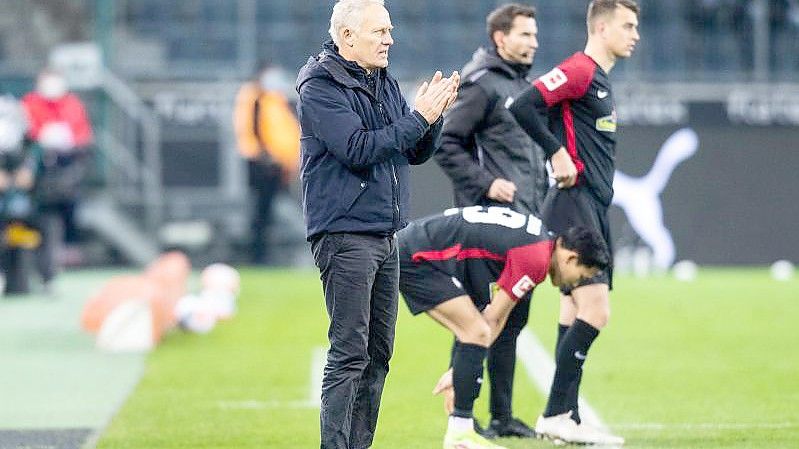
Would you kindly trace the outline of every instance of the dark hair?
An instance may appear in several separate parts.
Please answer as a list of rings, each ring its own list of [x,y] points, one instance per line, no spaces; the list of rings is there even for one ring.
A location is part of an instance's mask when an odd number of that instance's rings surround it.
[[[607,246],[603,238],[595,231],[589,228],[581,226],[576,226],[570,228],[560,236],[562,246],[567,249],[577,252],[578,256],[578,263],[591,268],[596,268],[600,270],[606,270],[611,264],[610,254]]]
[[[640,8],[635,0],[594,0],[589,4],[587,16],[587,22],[590,23],[594,19],[599,16],[614,12],[619,7],[623,7],[633,11],[636,15],[640,15]]]
[[[486,18],[486,27],[489,39],[493,44],[493,34],[497,31],[501,31],[506,34],[511,30],[514,18],[520,16],[535,18],[536,12],[535,7],[516,3],[509,3],[501,6],[492,11]]]

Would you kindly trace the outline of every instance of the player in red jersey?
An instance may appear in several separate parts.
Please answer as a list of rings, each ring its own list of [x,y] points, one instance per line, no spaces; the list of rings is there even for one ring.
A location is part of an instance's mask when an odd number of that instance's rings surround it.
[[[457,340],[452,362],[452,384],[454,388],[454,407],[450,416],[443,448],[483,449],[500,447],[481,437],[473,429],[472,406],[479,393],[484,361],[487,349],[502,329],[508,316],[516,303],[549,275],[553,284],[560,287],[571,287],[602,272],[609,265],[609,254],[601,236],[590,229],[578,227],[572,228],[557,236],[547,231],[540,219],[532,215],[524,215],[504,207],[473,206],[461,209],[450,209],[443,214],[415,221],[398,233],[400,260],[400,290],[412,314],[424,312],[453,332]]]
[[[506,105],[518,122],[535,141],[540,144],[551,161],[557,186],[548,192],[542,211],[543,219],[548,228],[555,232],[577,225],[587,226],[599,232],[610,248],[610,237],[607,213],[613,194],[612,184],[615,167],[616,113],[608,73],[618,60],[631,56],[639,37],[637,29],[639,9],[634,0],[593,0],[589,5],[587,17],[588,39],[585,50],[575,54],[538,80]],[[612,286],[612,269],[600,274],[572,288],[562,288],[561,308],[556,356],[557,367],[546,409],[537,422],[536,432],[570,442],[586,443],[623,444],[623,439],[582,426],[577,405],[583,364],[589,348],[610,317],[609,292]]]

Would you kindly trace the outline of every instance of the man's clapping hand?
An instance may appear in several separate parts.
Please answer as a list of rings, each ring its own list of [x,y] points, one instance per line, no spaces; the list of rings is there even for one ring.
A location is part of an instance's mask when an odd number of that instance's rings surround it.
[[[456,70],[450,77],[444,78],[441,72],[437,71],[430,81],[424,82],[417,92],[414,104],[414,109],[420,113],[425,119],[430,124],[434,123],[455,100],[457,97],[457,93],[460,81],[460,76]]]

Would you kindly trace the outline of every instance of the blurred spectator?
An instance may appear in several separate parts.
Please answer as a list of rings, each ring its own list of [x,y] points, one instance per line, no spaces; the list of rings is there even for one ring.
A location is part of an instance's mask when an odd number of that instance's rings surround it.
[[[241,87],[237,95],[234,116],[234,124],[239,151],[248,162],[249,184],[256,202],[251,224],[252,240],[252,263],[261,264],[269,263],[267,230],[272,221],[273,213],[273,201],[277,193],[285,189],[296,175],[298,167],[300,130],[299,125],[285,93],[286,87],[290,88],[290,84],[286,82],[283,71],[276,67],[265,66],[256,76]]]
[[[771,0],[769,14],[770,36],[770,68],[779,73],[794,73],[799,65],[797,54],[799,38],[799,0]]]
[[[694,35],[698,38],[692,43],[697,46],[693,58],[699,65],[695,66],[715,71],[735,69],[742,70],[751,70],[753,66],[753,57],[751,12],[749,10],[750,2],[743,0],[690,0],[685,10],[693,29]]]
[[[40,170],[36,183],[36,196],[39,208],[38,224],[43,236],[43,242],[40,249],[39,267],[46,286],[57,273],[62,257],[66,256],[66,260],[79,259],[80,255],[73,245],[78,242],[78,232],[74,217],[80,194],[80,188],[88,167],[88,148],[93,142],[91,126],[83,104],[75,94],[69,92],[66,80],[59,73],[45,69],[38,76],[35,90],[24,96],[22,102],[29,120],[28,137],[41,148]],[[70,245],[65,251],[64,243]]]
[[[36,167],[35,159],[29,150],[29,142],[25,137],[27,126],[25,114],[19,102],[11,96],[1,96],[0,101],[0,236],[0,269],[3,273],[5,291],[11,293],[27,293],[29,289],[27,266],[22,259],[23,252],[36,247],[40,241],[40,234],[30,227],[33,219],[33,209],[31,193],[34,183],[34,175]]]

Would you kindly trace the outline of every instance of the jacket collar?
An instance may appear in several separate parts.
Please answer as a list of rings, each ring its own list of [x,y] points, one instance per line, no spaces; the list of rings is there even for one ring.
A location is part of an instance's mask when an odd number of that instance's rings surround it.
[[[359,66],[354,61],[349,61],[342,57],[333,41],[329,40],[323,45],[323,49],[319,56],[319,64],[339,83],[349,88],[364,88],[368,91],[366,87],[366,80],[367,74],[366,70]],[[377,69],[373,76],[377,76],[378,86],[385,76],[386,69]]]
[[[464,69],[463,77],[465,78],[474,73],[480,70],[486,69],[499,72],[512,79],[521,78],[526,78],[532,65],[527,64],[513,63],[505,60],[499,56],[495,48],[480,47],[474,53],[471,60]]]

